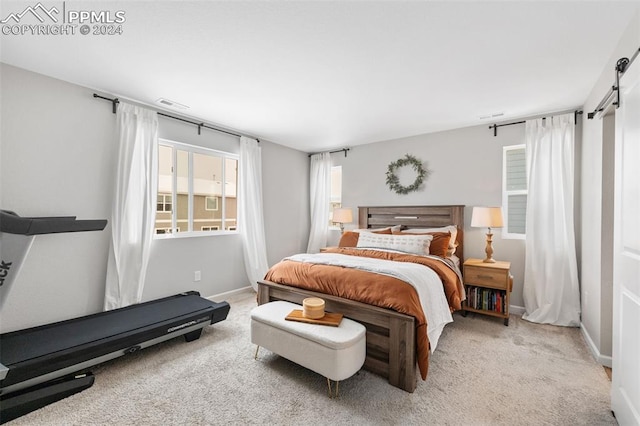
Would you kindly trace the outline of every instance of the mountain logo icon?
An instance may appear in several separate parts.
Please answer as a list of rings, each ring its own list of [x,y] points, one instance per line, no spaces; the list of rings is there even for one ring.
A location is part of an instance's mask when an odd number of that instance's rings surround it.
[[[53,15],[59,13],[59,11],[55,6],[49,9],[48,9],[39,2],[34,6],[29,6],[19,13],[11,13],[4,19],[0,21],[1,24],[5,24],[12,20],[17,24],[22,20],[24,16],[32,15],[41,23],[45,23],[45,18],[48,17],[53,23],[57,23],[58,19]]]

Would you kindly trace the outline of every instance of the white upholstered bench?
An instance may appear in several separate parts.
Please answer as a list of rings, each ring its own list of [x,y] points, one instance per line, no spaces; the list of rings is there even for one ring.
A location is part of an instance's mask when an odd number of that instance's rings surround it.
[[[251,311],[251,342],[257,345],[256,359],[260,346],[326,377],[329,389],[329,396],[332,397],[331,380],[336,382],[335,396],[338,396],[338,382],[352,376],[363,366],[366,354],[365,326],[344,317],[338,327],[305,323],[285,320],[286,316],[294,309],[303,309],[300,305],[284,301],[275,301],[258,306]]]

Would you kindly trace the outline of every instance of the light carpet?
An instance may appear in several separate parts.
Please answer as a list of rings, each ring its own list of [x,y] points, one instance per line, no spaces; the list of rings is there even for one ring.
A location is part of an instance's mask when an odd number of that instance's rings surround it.
[[[255,347],[250,342],[250,311],[255,305],[255,295],[248,294],[229,299],[231,310],[228,319],[206,329],[200,339],[190,343],[178,338],[109,362],[93,369],[96,379],[92,388],[12,421],[10,425],[108,425],[305,424],[339,424],[528,425],[600,425],[617,424],[610,411],[610,383],[602,367],[593,360],[578,329],[530,324],[513,315],[506,328],[501,320],[472,314],[465,318],[456,314],[454,323],[445,327],[436,352],[432,355],[427,381],[419,380],[415,393],[408,393],[390,386],[385,379],[363,370],[340,384],[340,398],[329,399],[324,378],[262,348],[258,360],[254,360]]]

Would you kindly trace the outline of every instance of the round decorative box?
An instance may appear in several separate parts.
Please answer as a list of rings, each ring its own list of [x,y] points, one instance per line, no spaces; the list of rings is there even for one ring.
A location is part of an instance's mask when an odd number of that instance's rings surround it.
[[[303,317],[311,319],[318,319],[323,318],[325,314],[324,310],[325,306],[325,301],[319,298],[315,298],[305,298],[303,301]]]

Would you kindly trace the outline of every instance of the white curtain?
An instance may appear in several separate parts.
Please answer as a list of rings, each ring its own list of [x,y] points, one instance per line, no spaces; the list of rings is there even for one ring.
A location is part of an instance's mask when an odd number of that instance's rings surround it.
[[[111,239],[105,289],[105,311],[137,303],[141,301],[153,234],[156,208],[157,174],[157,152],[158,124],[157,113],[143,108],[120,102],[116,113],[118,144],[118,152],[115,193],[111,221]]]
[[[257,141],[243,136],[240,140],[240,149],[238,203],[238,225],[243,243],[245,269],[249,280],[253,288],[257,290],[257,281],[263,279],[268,269],[263,212],[261,156],[261,149]]]
[[[310,198],[311,220],[311,227],[307,251],[309,253],[318,253],[321,247],[326,247],[329,233],[330,195],[331,163],[329,152],[311,155],[310,172]]]
[[[528,186],[524,291],[525,313],[522,318],[533,322],[567,326],[580,326],[580,300],[575,247],[574,222],[574,117],[572,113],[543,119],[527,120],[525,130]]]

